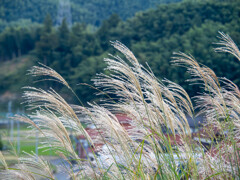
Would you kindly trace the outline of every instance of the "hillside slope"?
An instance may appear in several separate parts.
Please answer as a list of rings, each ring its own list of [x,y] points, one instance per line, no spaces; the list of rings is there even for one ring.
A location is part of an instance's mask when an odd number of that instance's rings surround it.
[[[15,58],[10,61],[0,62],[0,110],[6,110],[7,106],[6,104],[10,101],[13,101],[13,106],[18,105],[19,107],[19,103],[23,101],[21,98],[23,90],[22,87],[30,85],[32,83],[32,79],[28,76],[25,74],[27,74],[27,70],[34,64],[33,57],[29,56],[23,56],[20,58]]]
[[[186,1],[179,3],[175,3],[168,5],[161,5],[157,9],[145,11],[137,14],[133,18],[123,21],[116,15],[112,15],[109,19],[105,20],[95,33],[90,33],[85,25],[81,24],[76,24],[69,29],[65,21],[61,26],[57,28],[53,27],[49,15],[45,20],[43,25],[38,28],[28,30],[24,28],[9,29],[3,32],[0,36],[0,61],[7,61],[15,56],[32,55],[39,61],[50,66],[66,78],[83,102],[92,100],[94,91],[89,86],[76,84],[83,83],[92,84],[91,79],[95,77],[95,74],[104,71],[105,64],[102,59],[108,57],[108,52],[114,55],[118,54],[110,45],[109,41],[119,40],[132,50],[142,64],[148,63],[152,70],[159,79],[166,78],[178,83],[186,89],[191,96],[195,95],[199,88],[198,86],[190,86],[186,80],[189,76],[185,69],[171,65],[171,61],[172,53],[181,51],[190,54],[195,57],[197,61],[213,69],[219,77],[223,76],[228,78],[238,85],[240,85],[240,63],[234,57],[224,54],[216,54],[213,49],[218,46],[214,43],[220,41],[217,37],[218,31],[222,31],[230,35],[237,44],[240,45],[240,1],[224,2],[221,0],[211,0],[209,1],[198,1],[194,2]],[[0,88],[1,92],[14,89],[15,84],[8,83]],[[14,79],[17,73],[10,76]],[[57,90],[62,90],[59,85]],[[57,84],[49,84],[55,87]]]

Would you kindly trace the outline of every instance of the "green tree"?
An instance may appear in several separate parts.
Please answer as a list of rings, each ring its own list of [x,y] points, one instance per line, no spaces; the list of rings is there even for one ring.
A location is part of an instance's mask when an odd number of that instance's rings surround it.
[[[41,62],[42,60],[45,65],[51,65],[54,60],[54,50],[56,47],[57,38],[54,30],[52,26],[52,20],[49,14],[48,14],[45,19],[43,28],[40,34],[40,40],[36,42],[36,47],[34,53],[38,58]]]

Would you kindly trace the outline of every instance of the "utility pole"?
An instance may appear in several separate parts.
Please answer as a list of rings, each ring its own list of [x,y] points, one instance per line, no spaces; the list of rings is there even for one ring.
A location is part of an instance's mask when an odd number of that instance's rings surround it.
[[[20,122],[18,119],[17,124],[17,152],[19,156],[20,153]],[[18,108],[17,114],[19,114],[19,110]]]
[[[9,127],[10,129],[10,140],[12,143],[13,139],[13,135],[14,121],[11,119],[9,118],[12,117],[12,101],[9,101],[8,106],[8,111],[7,115],[8,123],[8,135],[9,133]]]
[[[38,149],[39,137],[39,133],[37,129],[36,132],[36,138],[35,151],[36,157],[38,160]]]
[[[71,5],[70,0],[59,0],[58,10],[57,14],[56,25],[59,26],[60,26],[64,18],[66,18],[67,23],[70,28],[72,25],[72,20]]]

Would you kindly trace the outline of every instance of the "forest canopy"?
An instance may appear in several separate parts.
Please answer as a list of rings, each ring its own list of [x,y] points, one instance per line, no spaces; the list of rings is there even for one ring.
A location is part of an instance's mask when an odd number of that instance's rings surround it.
[[[32,23],[43,23],[45,16],[49,13],[53,19],[53,23],[56,24],[57,18],[59,11],[64,11],[65,6],[59,5],[62,3],[68,2],[71,10],[72,22],[78,22],[88,24],[98,27],[101,25],[102,21],[108,18],[111,14],[116,13],[124,20],[135,15],[136,12],[145,10],[151,8],[156,8],[160,4],[164,4],[172,2],[177,2],[181,0],[139,0],[135,1],[129,0],[73,0],[11,0],[1,0],[0,7],[0,30],[5,28],[7,26],[16,26],[14,25],[22,26],[29,25]]]
[[[97,91],[86,85],[76,85],[80,83],[86,83],[91,85],[91,80],[95,75],[103,70],[105,66],[103,59],[109,56],[107,52],[116,53],[110,45],[110,41],[119,40],[133,51],[136,56],[143,64],[147,63],[158,78],[167,78],[181,85],[187,90],[190,95],[195,95],[196,90],[194,85],[190,86],[186,79],[189,77],[184,68],[170,66],[171,62],[172,53],[180,51],[194,56],[198,62],[202,63],[213,69],[219,77],[225,76],[240,86],[240,66],[236,59],[228,55],[215,53],[213,49],[216,46],[218,31],[222,31],[230,35],[236,44],[240,44],[240,1],[186,1],[165,5],[161,5],[154,9],[138,12],[134,17],[127,19],[130,15],[124,15],[119,12],[111,15],[107,20],[103,20],[107,15],[99,17],[103,21],[95,33],[90,31],[87,23],[97,24],[90,20],[84,23],[78,23],[83,21],[79,19],[74,19],[75,23],[69,28],[65,18],[59,27],[54,26],[53,14],[46,15],[42,24],[31,24],[31,26],[7,27],[0,35],[0,63],[15,62],[15,59],[23,59],[25,65],[9,73],[1,74],[1,79],[0,92],[3,93],[7,90],[13,91],[25,85],[21,79],[26,73],[26,69],[37,62],[50,66],[66,78],[83,101],[95,100],[91,94]],[[0,9],[1,18],[7,15],[8,10],[2,7]],[[12,13],[12,17],[8,15],[9,20],[15,20],[14,13]],[[14,9],[12,1],[8,1],[9,6]],[[41,19],[32,19],[31,21],[41,22]],[[48,9],[44,9],[48,12],[53,12],[54,10]],[[28,3],[31,5],[31,1],[18,1]],[[59,85],[58,90],[65,92]],[[153,0],[148,2],[153,4],[157,1]],[[47,3],[56,3],[52,0]],[[73,8],[73,20],[75,17]],[[72,1],[73,4],[78,1]],[[110,1],[116,3],[119,1]],[[118,3],[119,6],[124,4]]]

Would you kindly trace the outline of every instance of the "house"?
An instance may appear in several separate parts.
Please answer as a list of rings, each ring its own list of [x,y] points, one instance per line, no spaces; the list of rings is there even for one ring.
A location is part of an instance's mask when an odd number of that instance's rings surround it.
[[[86,156],[93,153],[94,150],[94,153],[98,153],[96,152],[105,144],[100,143],[96,143],[94,144],[94,148],[90,146],[88,142],[84,136],[85,135],[78,135],[80,136],[76,136],[74,139],[76,143],[76,147],[75,148],[78,154],[78,156],[82,159],[84,159],[88,157]],[[122,114],[117,114],[114,116],[116,116],[120,123],[126,130],[130,128],[131,128],[131,126],[129,122],[129,118],[126,115]],[[95,137],[99,135],[99,131],[93,126],[91,127],[89,127],[85,128],[90,137]]]
[[[96,154],[98,151],[104,144],[98,143],[100,144],[94,144],[95,147],[94,148],[89,146],[89,144],[83,135],[80,135],[75,138],[76,144],[76,151],[77,151],[80,158],[86,158],[88,153],[93,153],[93,150]],[[193,131],[192,136],[194,138],[195,142],[199,136],[197,132],[202,127],[203,119],[202,117],[199,117],[195,119],[193,119],[189,117],[187,117],[192,133]],[[120,114],[115,114],[116,117],[119,121],[122,126],[127,130],[131,129],[132,128],[131,121],[130,123],[131,119],[125,114],[118,113]],[[171,146],[179,145],[183,145],[183,143],[181,139],[181,136],[178,134],[172,135],[174,134],[169,134],[165,133],[166,138],[169,138],[169,140],[171,144]],[[85,129],[91,137],[93,137],[99,135],[99,133],[97,129],[93,127],[89,127]],[[202,138],[202,132],[204,131],[199,131]],[[161,141],[159,138],[159,142]]]

